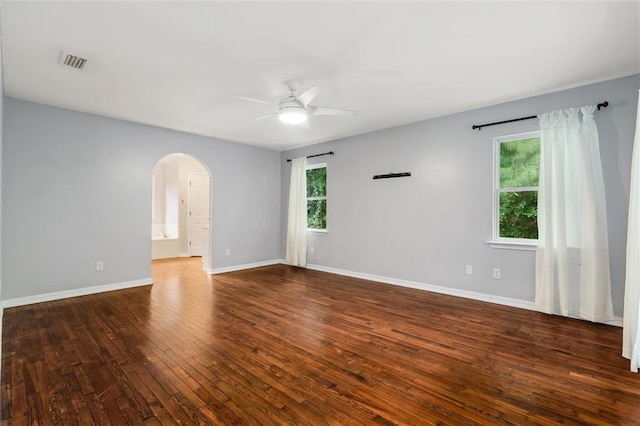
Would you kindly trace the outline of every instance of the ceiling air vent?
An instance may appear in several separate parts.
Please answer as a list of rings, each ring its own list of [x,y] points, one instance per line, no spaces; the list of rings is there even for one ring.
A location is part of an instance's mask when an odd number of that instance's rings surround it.
[[[78,69],[83,69],[87,62],[87,59],[83,58],[63,52],[62,51],[60,58],[60,63],[67,66]]]

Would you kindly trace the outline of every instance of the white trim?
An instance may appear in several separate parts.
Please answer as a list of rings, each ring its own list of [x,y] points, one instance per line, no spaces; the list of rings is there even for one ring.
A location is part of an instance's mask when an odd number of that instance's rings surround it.
[[[0,359],[2,359],[2,336],[4,327],[1,325],[3,324],[2,320],[3,316],[3,311],[4,309],[1,305],[0,307]],[[0,377],[2,377],[1,373],[2,373],[1,369],[2,369],[1,362],[0,364]]]
[[[321,168],[325,168],[327,167],[327,163],[325,162],[321,163],[306,164],[306,170]]]
[[[532,242],[524,241],[514,240],[512,241],[503,240],[501,241],[487,241],[487,243],[490,247],[498,249],[508,249],[512,250],[533,251],[537,250],[537,240],[529,240]]]
[[[536,311],[534,302],[525,300],[517,299],[453,288],[393,278],[351,271],[330,267],[312,264],[307,264],[308,269],[331,273],[378,282],[404,287],[412,288],[427,291],[491,303],[517,308]],[[622,327],[622,317],[615,317],[614,321],[602,322],[605,324]]]
[[[186,258],[191,257],[189,253],[180,253],[179,252],[178,257],[182,258]]]
[[[317,197],[307,197],[307,206],[309,200],[313,201],[324,200],[327,206],[328,205],[327,196],[328,189],[327,182],[328,171],[327,162],[322,162],[324,163],[307,164],[305,170],[305,174],[307,170],[323,168],[327,169],[325,177],[325,196]],[[307,228],[307,232],[310,233],[324,234],[328,234],[328,230],[326,229]],[[325,216],[325,225],[328,219]]]
[[[306,268],[315,270],[337,274],[357,278],[378,282],[399,286],[411,288],[443,294],[471,299],[508,306],[531,310],[535,310],[535,302],[492,295],[453,288],[387,277],[345,270],[318,265],[308,264]]]
[[[285,263],[284,259],[273,259],[270,260],[252,263],[246,264],[236,265],[225,267],[209,269],[205,268],[204,270],[210,275],[220,274],[230,272],[243,270],[255,268],[259,267],[268,266]]]
[[[307,232],[311,234],[327,235],[329,233],[327,229],[321,229],[307,228]]]
[[[500,186],[500,144],[504,142],[508,142],[541,137],[541,130],[511,135],[500,136],[493,138],[493,156],[494,160],[493,167],[493,195],[492,220],[492,237],[493,241],[497,241],[501,240],[499,233],[499,222],[498,218],[499,214],[499,193],[503,192]],[[525,189],[518,188],[519,191],[526,190],[532,190],[533,186]],[[511,248],[518,249],[513,247],[491,247],[496,248]],[[537,186],[535,190],[538,191]],[[538,240],[531,240],[536,242]]]
[[[186,218],[187,224],[187,244],[189,257],[197,257],[204,256],[206,252],[212,245],[212,228],[211,223],[212,211],[212,176],[207,168],[206,172],[187,172],[187,214]],[[208,193],[207,195],[209,203],[207,212],[209,221],[209,226],[207,246],[202,248],[202,253],[197,253],[193,254],[191,242],[193,237],[192,226],[193,226],[191,212],[194,201],[192,198],[191,185],[191,180],[195,177],[206,177],[208,181]]]
[[[2,359],[2,339],[3,331],[4,327],[2,326],[3,322],[3,314],[4,308],[2,305],[2,295],[1,297],[2,282],[0,278],[0,359]],[[2,369],[1,365],[2,363],[0,361],[0,377],[2,377]]]
[[[136,287],[154,284],[151,277],[142,279],[110,284],[95,286],[63,291],[23,297],[4,300],[2,302],[2,308],[7,308],[32,304],[51,301],[93,294]]]
[[[498,188],[500,193],[519,192],[531,192],[536,191],[534,192],[539,192],[539,187],[537,186],[535,187],[516,187],[502,188]]]

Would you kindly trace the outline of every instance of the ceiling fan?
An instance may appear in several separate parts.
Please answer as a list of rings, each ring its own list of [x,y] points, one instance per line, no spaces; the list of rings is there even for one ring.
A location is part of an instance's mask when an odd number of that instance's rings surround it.
[[[357,111],[339,109],[310,105],[310,102],[320,93],[320,89],[315,85],[297,96],[296,92],[301,87],[298,81],[292,80],[285,83],[290,92],[289,96],[275,103],[258,99],[240,96],[233,96],[233,98],[253,102],[278,106],[277,112],[245,120],[247,122],[259,120],[270,117],[276,116],[284,123],[293,125],[302,124],[309,128],[308,121],[309,116],[318,115],[357,115]]]

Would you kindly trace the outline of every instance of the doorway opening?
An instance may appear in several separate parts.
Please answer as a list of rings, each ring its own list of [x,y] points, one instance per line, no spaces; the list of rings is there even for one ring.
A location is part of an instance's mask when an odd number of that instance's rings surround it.
[[[205,165],[198,159],[188,154],[174,153],[161,158],[152,169],[151,260],[182,257],[202,257],[203,267],[207,270],[211,268],[210,254],[211,250],[211,174]]]

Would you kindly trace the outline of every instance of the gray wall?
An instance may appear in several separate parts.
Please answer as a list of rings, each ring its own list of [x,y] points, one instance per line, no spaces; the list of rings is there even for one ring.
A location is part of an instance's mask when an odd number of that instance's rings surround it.
[[[3,121],[4,93],[3,73],[2,52],[2,36],[0,33],[0,188],[1,190],[2,184],[2,163],[3,141]],[[0,245],[0,303],[3,299],[2,290],[2,256],[1,243]],[[2,239],[2,191],[0,190],[0,242]],[[0,318],[2,308],[0,306]]]
[[[307,258],[309,263],[324,266],[529,301],[534,299],[534,252],[490,248],[487,244],[492,232],[492,209],[493,137],[538,130],[537,119],[485,128],[480,131],[470,129],[472,125],[531,115],[555,109],[609,101],[610,107],[597,113],[607,198],[613,299],[616,315],[622,315],[624,288],[624,267],[630,167],[639,79],[637,75],[588,86],[476,110],[285,152],[281,155],[282,173],[282,253],[286,239],[286,219],[290,165],[285,159],[333,150],[337,155],[321,157],[311,160],[328,163],[328,235],[310,234],[309,245],[316,251]],[[412,177],[372,181],[374,174],[411,171]],[[493,280],[492,268],[502,268],[502,280]],[[473,264],[473,275],[465,276],[465,264]]]
[[[3,204],[2,214],[4,266],[2,273],[3,298],[8,299],[142,279],[150,277],[151,199],[151,169],[158,160],[169,153],[183,152],[201,159],[212,173],[213,268],[218,268],[280,258],[280,153],[218,140],[5,98],[4,109],[4,155],[2,160]],[[95,272],[96,260],[104,260],[104,272]],[[225,256],[224,248],[231,248],[231,256]]]

